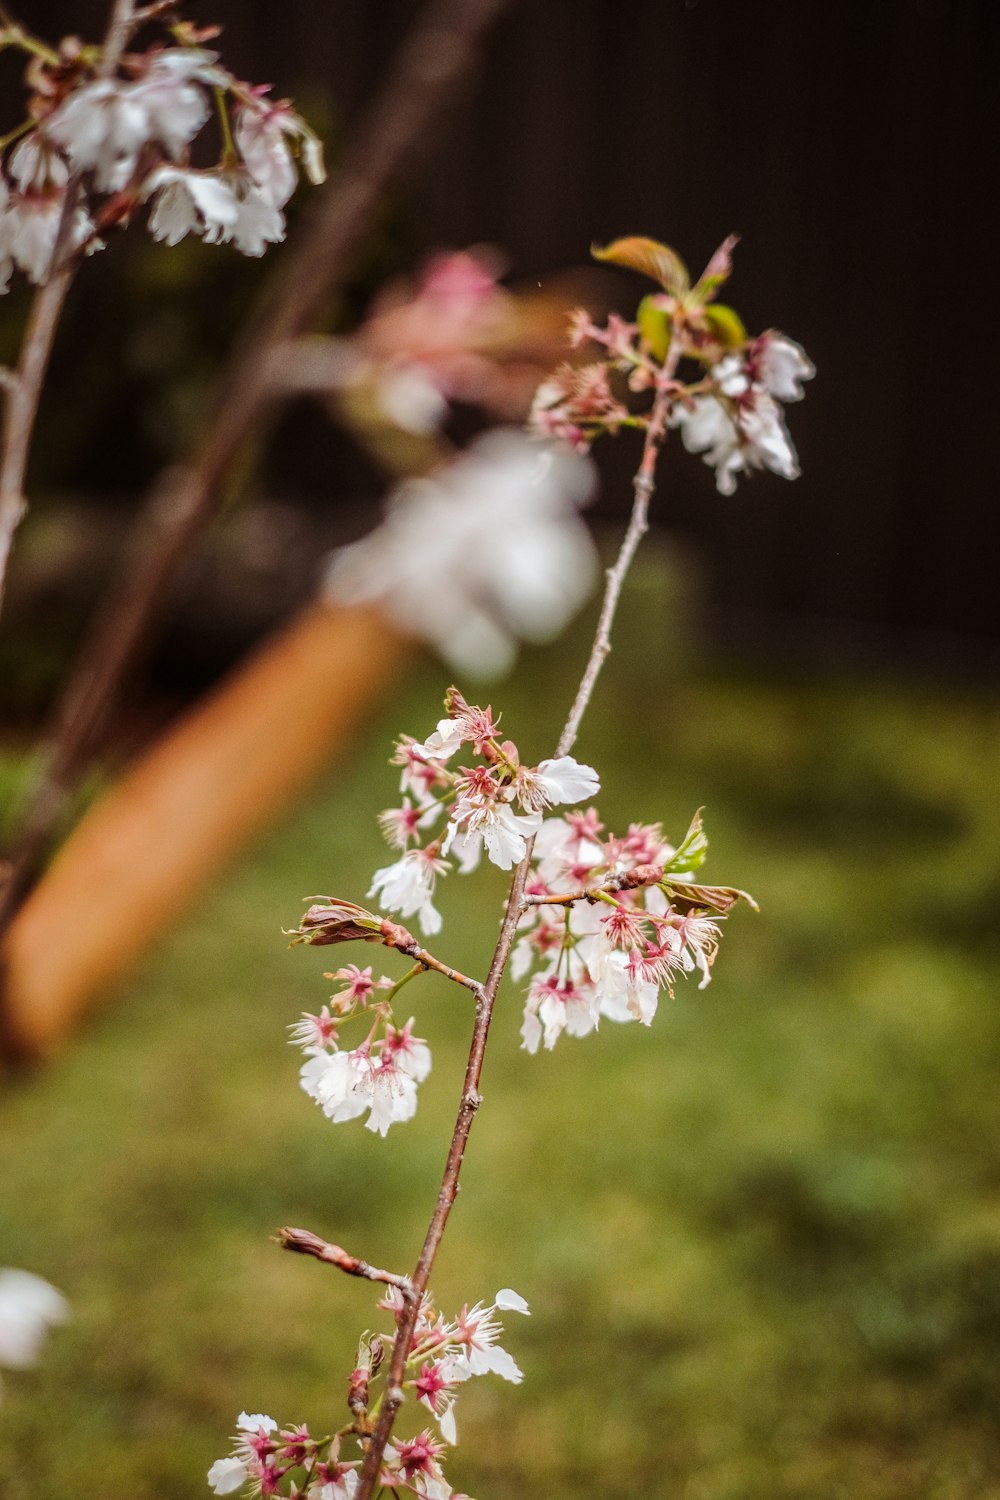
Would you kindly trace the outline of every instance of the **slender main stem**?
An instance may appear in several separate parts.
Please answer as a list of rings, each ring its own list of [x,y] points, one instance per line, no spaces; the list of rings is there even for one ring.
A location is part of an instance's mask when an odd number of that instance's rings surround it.
[[[375,1430],[366,1448],[354,1500],[370,1500],[379,1478],[384,1451],[404,1397],[403,1382],[419,1309],[458,1190],[465,1149],[481,1099],[479,1084],[497,992],[515,939],[533,848],[531,839],[513,877],[501,929],[485,983],[477,997],[475,1018],[460,1102],[438,1195],[411,1282],[413,1295],[402,1311],[391,1355],[384,1396]],[[665,367],[650,415],[641,462],[633,484],[634,498],[630,521],[615,563],[608,571],[604,596],[591,652],[575,698],[558,743],[557,756],[569,753],[610,647],[610,633],[627,571],[648,523],[648,507],[653,492],[656,459],[665,437],[674,360]]]

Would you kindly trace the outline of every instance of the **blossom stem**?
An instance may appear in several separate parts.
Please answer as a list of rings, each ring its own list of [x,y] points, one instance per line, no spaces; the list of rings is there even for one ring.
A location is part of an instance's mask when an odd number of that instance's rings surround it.
[[[419,972],[426,970],[432,970],[470,990],[478,999],[482,993],[483,985],[437,959],[410,937],[408,941],[404,940],[393,942],[391,946],[413,958],[417,961],[415,966],[388,995],[393,995],[398,988]]]
[[[224,168],[231,168],[236,164],[239,158],[233,137],[231,124],[225,97],[225,90],[221,87],[217,86],[214,91],[221,133],[223,141],[222,164]]]
[[[7,27],[5,35],[0,36],[0,48],[14,46],[54,66],[59,64],[58,54],[45,44],[25,31],[18,24],[12,24]]]
[[[361,1259],[351,1255],[340,1246],[326,1241],[307,1230],[285,1226],[277,1231],[274,1238],[281,1247],[297,1253],[308,1255],[319,1260],[336,1266],[347,1274],[387,1284],[394,1287],[401,1292],[407,1304],[413,1296],[412,1285],[409,1278],[373,1266]]]
[[[527,840],[525,854],[514,873],[500,932],[485,983],[477,988],[475,1017],[459,1107],[436,1202],[411,1282],[412,1300],[403,1308],[393,1345],[383,1400],[373,1434],[365,1450],[354,1500],[371,1500],[378,1483],[383,1454],[404,1396],[403,1383],[419,1308],[458,1190],[461,1169],[472,1123],[482,1101],[479,1086],[491,1020],[499,985],[511,952],[519,920],[525,908],[525,889],[535,840]],[[616,561],[609,571],[593,647],[556,751],[556,757],[569,754],[610,645],[610,631],[627,570],[647,525],[648,506],[653,492],[656,459],[664,440],[671,396],[670,385],[680,352],[672,352],[658,378],[656,394],[649,418],[640,465],[635,477],[632,515]]]
[[[418,962],[389,989],[382,998],[382,1004],[389,1005],[403,986],[411,980],[427,970],[427,965],[422,962]]]

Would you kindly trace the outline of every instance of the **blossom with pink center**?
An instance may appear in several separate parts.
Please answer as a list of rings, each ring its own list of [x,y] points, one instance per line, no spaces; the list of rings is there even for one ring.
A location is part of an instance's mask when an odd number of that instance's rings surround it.
[[[510,969],[512,978],[517,980],[523,977],[538,959],[543,959],[563,948],[564,928],[544,918],[536,918],[539,908],[535,908],[522,919],[522,924],[537,922],[535,926],[520,938],[512,951]]]
[[[382,1060],[390,1060],[395,1067],[410,1075],[418,1083],[424,1081],[430,1072],[432,1063],[430,1050],[425,1041],[411,1035],[416,1019],[412,1017],[400,1030],[387,1024],[385,1039],[382,1044]]]
[[[507,1287],[498,1292],[492,1304],[477,1303],[471,1310],[465,1304],[450,1329],[451,1342],[461,1350],[453,1365],[453,1379],[461,1380],[487,1373],[494,1373],[513,1383],[521,1383],[523,1374],[510,1354],[496,1342],[503,1333],[503,1325],[495,1316],[497,1311],[515,1311],[524,1316],[531,1316],[524,1299]]]
[[[711,968],[717,954],[721,934],[717,920],[698,914],[692,913],[685,916],[674,916],[670,920],[679,940],[680,948],[680,960],[684,968],[689,971],[698,968],[703,976],[698,987],[703,990],[711,981]]]
[[[521,1033],[524,1050],[534,1054],[543,1040],[547,1050],[553,1048],[563,1030],[574,1036],[583,1036],[596,1029],[600,1016],[599,997],[592,983],[585,979],[576,982],[560,979],[557,972],[535,979],[529,987]]]
[[[451,784],[451,775],[444,768],[444,763],[458,748],[461,741],[457,739],[446,752],[434,745],[445,745],[443,740],[436,741],[433,733],[424,746],[419,744],[409,736],[403,736],[397,744],[390,763],[402,766],[400,789],[403,793],[412,792],[421,809],[429,809],[434,802],[433,791]]]
[[[426,1429],[410,1442],[395,1441],[386,1445],[381,1483],[389,1488],[396,1488],[401,1481],[429,1500],[448,1500],[452,1492],[445,1480],[438,1461],[445,1451],[445,1444],[434,1440]]]
[[[336,1000],[365,1006],[377,989],[391,988],[392,981],[384,976],[377,981],[373,980],[373,971],[370,965],[362,969],[351,963],[325,976],[341,983],[346,987],[337,993]]]
[[[503,870],[510,870],[524,858],[527,840],[536,834],[542,823],[541,813],[515,814],[507,801],[495,801],[482,793],[460,798],[454,807],[442,848],[445,853],[453,851],[463,873],[473,869],[478,863],[483,845],[490,861]]]
[[[580,367],[565,363],[538,387],[528,419],[528,430],[536,436],[561,440],[578,451],[586,451],[593,439],[602,431],[614,432],[629,415],[627,408],[614,397],[610,389],[607,363],[602,361]]]
[[[357,1467],[337,1463],[335,1464],[317,1465],[318,1480],[309,1486],[305,1493],[307,1500],[353,1500],[360,1480]]]
[[[517,797],[526,812],[539,812],[556,804],[570,804],[585,800],[597,794],[600,789],[599,777],[592,767],[577,762],[574,757],[568,755],[544,760],[534,769],[519,767],[515,782]]]
[[[300,1046],[310,1056],[335,1044],[338,1035],[337,1028],[328,1006],[324,1006],[319,1014],[303,1013],[302,1018],[289,1027],[291,1044]]]
[[[412,1118],[417,1106],[416,1078],[386,1056],[374,1059],[365,1045],[352,1052],[321,1053],[310,1058],[300,1070],[300,1086],[319,1104],[327,1118],[336,1123],[356,1118],[368,1110],[369,1115],[365,1127],[385,1137],[391,1124]]]
[[[408,850],[396,863],[375,871],[368,897],[377,896],[384,908],[406,917],[416,915],[424,932],[431,935],[441,930],[442,920],[432,901],[435,882],[438,874],[448,870],[447,862],[425,849]]]
[[[457,1441],[457,1431],[454,1413],[455,1398],[453,1392],[460,1378],[454,1358],[447,1356],[439,1360],[425,1361],[414,1383],[419,1400],[437,1417],[443,1439],[453,1446]]]
[[[278,1428],[277,1421],[266,1415],[241,1412],[237,1419],[232,1456],[215,1461],[208,1472],[208,1481],[215,1494],[223,1495],[235,1492],[250,1478],[262,1480],[267,1462],[277,1448],[271,1436]]]

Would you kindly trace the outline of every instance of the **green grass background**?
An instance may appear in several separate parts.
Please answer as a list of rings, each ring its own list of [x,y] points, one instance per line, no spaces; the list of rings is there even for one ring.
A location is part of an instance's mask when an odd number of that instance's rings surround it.
[[[763,910],[731,918],[712,986],[664,1002],[651,1030],[611,1025],[532,1059],[518,1050],[519,996],[511,984],[502,991],[463,1186],[433,1284],[446,1310],[511,1284],[532,1303],[531,1321],[510,1317],[507,1344],[527,1374],[521,1387],[481,1379],[463,1391],[450,1481],[484,1500],[636,1500],[966,1500],[1000,1495],[1000,1022],[996,994],[1000,708],[981,693],[868,679],[793,680],[682,668],[655,566],[630,586],[618,641],[577,748],[604,777],[599,807],[611,826],[660,817],[677,837],[702,803],[712,846],[705,876],[752,889]],[[284,1027],[327,996],[331,950],[286,950],[281,934],[314,892],[363,897],[372,868],[386,860],[373,817],[395,799],[386,756],[396,730],[428,733],[447,677],[421,664],[295,817],[241,862],[53,1066],[0,1088],[0,1262],[38,1270],[67,1292],[75,1310],[34,1371],[7,1375],[0,1413],[0,1495],[10,1500],[173,1500],[207,1493],[203,1477],[243,1407],[321,1428],[344,1419],[345,1382],[359,1332],[379,1324],[373,1288],[276,1248],[267,1237],[281,1223],[308,1226],[381,1265],[410,1269],[433,1198],[459,1089],[470,1016],[467,995],[430,975],[405,992],[435,1053],[416,1119],[379,1141],[355,1122],[332,1127],[300,1090]],[[526,757],[549,754],[582,659],[582,646],[530,655],[515,681],[489,694]],[[504,884],[491,869],[443,885],[441,957],[483,972]]]

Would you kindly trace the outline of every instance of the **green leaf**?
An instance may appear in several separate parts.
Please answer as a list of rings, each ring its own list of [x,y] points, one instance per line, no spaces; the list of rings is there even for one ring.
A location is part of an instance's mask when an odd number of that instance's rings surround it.
[[[628,267],[657,281],[668,292],[679,299],[686,296],[690,289],[690,276],[682,260],[670,247],[649,238],[631,236],[619,239],[604,247],[592,246],[591,252],[595,259]]]
[[[748,893],[737,888],[728,887],[702,886],[680,881],[663,880],[659,886],[675,909],[683,914],[708,911],[725,917],[739,901],[745,901],[755,911],[759,911],[759,905]]]
[[[661,362],[665,359],[671,343],[672,325],[669,316],[661,307],[657,306],[657,294],[650,294],[643,298],[637,310],[636,319],[640,332],[655,359]]]
[[[688,831],[673,857],[665,867],[664,874],[688,874],[699,868],[707,855],[708,841],[703,828],[701,816],[703,809],[699,809],[694,816]]]
[[[741,348],[748,342],[748,336],[745,326],[737,313],[731,307],[716,303],[704,308],[702,314],[705,325],[720,345],[727,349]]]

